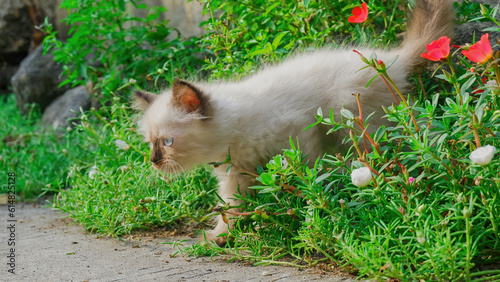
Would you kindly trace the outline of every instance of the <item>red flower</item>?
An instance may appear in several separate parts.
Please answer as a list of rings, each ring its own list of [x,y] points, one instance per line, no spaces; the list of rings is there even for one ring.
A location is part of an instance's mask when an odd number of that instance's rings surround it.
[[[361,23],[367,20],[368,14],[368,10],[367,5],[366,3],[362,3],[360,8],[359,6],[355,7],[351,12],[352,14],[353,15],[348,18],[348,22],[353,23]]]
[[[484,34],[481,38],[482,39],[469,47],[469,50],[463,50],[462,53],[464,55],[470,60],[474,62],[482,64],[484,63],[492,57],[493,53],[489,39],[489,35],[488,34]]]
[[[415,180],[415,178],[411,177],[409,177],[409,184],[411,185]]]
[[[478,94],[482,93],[486,90],[482,89],[478,90],[476,89],[478,88],[482,85],[478,85],[478,86],[473,88],[473,92],[471,93]],[[488,78],[485,77],[481,78],[481,80],[483,85],[487,83],[487,79]]]
[[[451,39],[446,36],[444,36],[439,39],[431,42],[431,43],[426,46],[428,53],[422,53],[421,56],[432,61],[439,61],[447,58],[450,52],[450,40]]]

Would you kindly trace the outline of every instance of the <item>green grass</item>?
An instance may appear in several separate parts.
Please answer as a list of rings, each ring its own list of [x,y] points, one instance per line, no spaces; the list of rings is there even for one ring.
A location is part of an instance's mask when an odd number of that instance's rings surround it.
[[[151,173],[149,164],[137,160],[137,162],[128,162],[129,167],[115,167],[105,164],[98,166],[99,171],[93,179],[89,177],[88,172],[73,170],[71,177],[72,189],[61,191],[54,197],[53,207],[69,213],[71,217],[84,226],[88,230],[93,233],[115,236],[128,234],[135,229],[147,229],[164,226],[171,228],[176,226],[202,222],[206,214],[215,204],[215,179],[209,170],[201,168],[166,181],[156,173]]]
[[[32,105],[27,116],[21,114],[15,104],[15,96],[11,94],[0,101],[0,121],[2,125],[0,129],[0,164],[2,168],[0,178],[1,187],[0,194],[7,192],[7,172],[14,172],[16,175],[16,194],[18,199],[29,200],[33,200],[43,194],[46,188],[50,188],[65,187],[65,176],[71,160],[62,154],[63,143],[70,141],[66,136],[59,136],[55,134],[51,128],[43,128],[39,123],[39,111],[37,107]]]

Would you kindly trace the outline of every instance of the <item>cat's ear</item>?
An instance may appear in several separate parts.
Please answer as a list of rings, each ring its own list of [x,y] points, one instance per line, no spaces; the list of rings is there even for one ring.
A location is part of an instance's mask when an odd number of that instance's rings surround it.
[[[187,82],[182,80],[176,79],[172,87],[172,97],[174,105],[181,108],[186,111],[190,113],[197,112],[205,116],[208,105],[202,92],[198,88],[191,84]]]
[[[148,92],[136,90],[133,95],[133,107],[136,109],[140,110],[144,110],[148,108],[153,102],[156,99],[157,95]]]

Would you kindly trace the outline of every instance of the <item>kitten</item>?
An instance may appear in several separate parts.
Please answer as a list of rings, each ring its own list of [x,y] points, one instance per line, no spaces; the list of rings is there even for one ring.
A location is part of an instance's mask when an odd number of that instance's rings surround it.
[[[229,81],[192,83],[176,79],[171,89],[157,95],[140,91],[135,92],[135,107],[146,112],[140,122],[140,127],[151,148],[151,160],[153,167],[166,173],[173,173],[189,169],[194,165],[225,160],[229,147],[233,166],[227,174],[227,164],[213,169],[219,179],[219,194],[224,201],[234,207],[240,204],[232,195],[249,193],[253,179],[236,168],[253,172],[258,165],[265,165],[268,160],[289,146],[289,137],[298,138],[305,155],[312,159],[318,158],[326,152],[333,153],[345,150],[341,141],[347,132],[337,132],[326,136],[328,128],[319,126],[303,131],[308,126],[314,123],[316,111],[320,107],[325,110],[331,108],[338,120],[340,108],[344,107],[356,113],[358,105],[352,93],[361,93],[361,102],[365,113],[377,112],[370,120],[370,129],[374,130],[388,121],[380,119],[384,114],[380,106],[390,106],[394,101],[382,79],[375,79],[367,89],[365,85],[376,73],[372,68],[359,71],[365,65],[351,47],[333,50],[327,49],[298,54],[277,65],[266,66],[254,75],[240,81]],[[357,47],[358,51],[368,56],[374,51],[385,63],[399,55],[398,60],[388,71],[391,78],[401,88],[408,87],[406,77],[414,66],[423,62],[421,55],[426,45],[444,35],[450,35],[453,17],[450,0],[417,0],[408,31],[400,47],[392,50],[379,50]],[[228,225],[220,217],[215,229],[206,233],[208,240],[212,240],[222,246],[227,238],[217,236],[231,229],[234,221],[230,220]]]

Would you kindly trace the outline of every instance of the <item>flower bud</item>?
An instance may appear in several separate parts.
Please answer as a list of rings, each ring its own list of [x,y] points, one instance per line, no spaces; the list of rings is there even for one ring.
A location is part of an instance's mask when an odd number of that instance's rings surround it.
[[[418,243],[423,244],[425,244],[426,240],[424,232],[420,231],[416,231],[417,239]]]
[[[380,71],[382,71],[386,70],[386,66],[384,62],[382,60],[378,60],[377,63],[376,69]]]
[[[411,177],[409,177],[409,184],[411,185],[415,180],[415,178]]]
[[[362,61],[366,63],[366,64],[370,64],[369,60],[365,57],[358,51],[357,50],[353,50],[353,52],[357,53],[360,57]]]
[[[480,7],[481,15],[485,16],[489,14],[489,12],[487,8],[486,8],[484,4],[480,4]]]
[[[90,179],[94,179],[98,172],[97,166],[93,166],[93,168],[92,166],[88,174],[88,175]]]
[[[494,154],[496,150],[496,147],[489,145],[485,145],[487,146],[480,147],[475,150],[471,153],[469,157],[471,161],[482,166],[489,164],[493,158]]]
[[[345,200],[341,199],[338,200],[338,201],[341,206],[342,210],[345,206]]]
[[[466,207],[464,207],[463,212],[464,217],[466,218],[470,218],[471,216],[471,211]]]
[[[351,179],[353,184],[358,187],[362,187],[367,186],[370,182],[372,177],[370,169],[366,167],[361,167],[363,168],[356,169],[352,171],[351,175]]]
[[[425,211],[426,207],[426,206],[427,205],[423,204],[421,205],[417,208],[417,209],[419,213],[423,213]]]
[[[255,221],[259,220],[260,219],[260,215],[256,214],[253,214],[251,217],[252,220]]]
[[[156,202],[156,197],[146,197],[142,200],[146,203]]]

